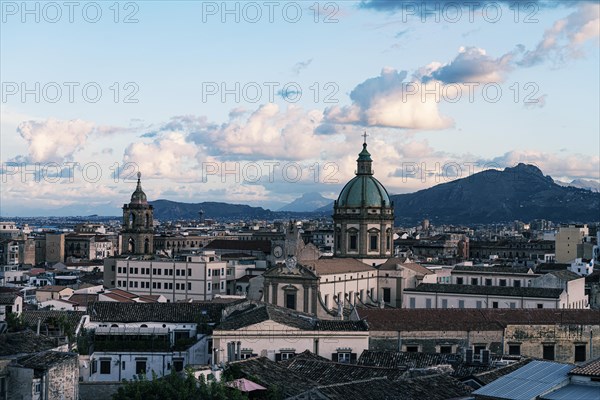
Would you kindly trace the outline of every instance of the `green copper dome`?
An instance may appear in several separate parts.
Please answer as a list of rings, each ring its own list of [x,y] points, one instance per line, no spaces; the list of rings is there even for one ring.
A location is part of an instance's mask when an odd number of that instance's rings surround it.
[[[348,182],[342,190],[337,201],[337,205],[341,207],[359,207],[363,206],[370,207],[390,207],[391,205],[390,199],[386,190],[380,182],[371,175],[358,175]]]

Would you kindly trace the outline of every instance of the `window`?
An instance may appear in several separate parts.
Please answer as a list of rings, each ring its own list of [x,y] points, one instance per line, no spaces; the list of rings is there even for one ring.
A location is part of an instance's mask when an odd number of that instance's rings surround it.
[[[471,285],[478,285],[478,278],[471,278]]]
[[[474,345],[473,350],[475,355],[479,356],[481,352],[481,351],[486,350],[486,345]]]
[[[457,277],[456,280],[456,284],[463,284],[463,278],[461,277]]]
[[[538,310],[539,309],[545,308],[543,306],[543,303],[538,303],[537,306]]]
[[[451,354],[452,352],[452,346],[440,346],[440,350],[439,353],[444,354]]]
[[[370,250],[374,251],[377,250],[378,246],[378,236],[376,235],[370,235]]]
[[[520,355],[520,344],[510,344],[509,347],[509,355]]]
[[[586,345],[584,344],[578,344],[580,345],[575,345],[575,355],[574,353],[575,362],[581,362],[586,361]]]
[[[124,361],[122,361],[122,370],[125,370],[126,368],[126,362]]]
[[[188,291],[191,291],[192,289],[192,283],[190,282],[188,282],[187,287]]]
[[[283,360],[287,360],[292,358],[296,355],[295,354],[294,352],[283,352],[281,353],[280,354],[280,359]]]
[[[463,308],[465,308],[465,301],[463,300],[459,300],[459,304],[458,307],[462,309]]]
[[[521,281],[519,280],[514,280],[513,282],[513,286],[516,287],[521,287]]]
[[[208,277],[211,277],[212,271],[211,269],[208,269]]]
[[[296,308],[296,295],[293,293],[287,293],[285,299],[285,304],[286,308],[292,309],[295,310]]]
[[[41,391],[41,382],[40,384],[39,382],[34,384],[34,393],[40,393]]]
[[[407,345],[406,348],[406,352],[419,352],[419,346],[417,345]]]
[[[92,360],[91,363],[91,374],[93,374],[97,372],[97,360]]]
[[[352,250],[357,250],[357,235],[355,234],[351,234],[349,238],[349,249]]]
[[[110,374],[111,372],[111,359],[101,359],[100,362],[100,374]]]
[[[383,288],[383,298],[384,302],[389,303],[391,302],[391,289],[389,288]]]
[[[146,359],[141,359],[137,360],[136,358],[136,374],[146,374]]]
[[[510,307],[511,309],[515,309],[516,307],[516,303],[514,302],[510,302]]]
[[[499,302],[496,301],[492,302],[492,308],[498,308],[498,303]]]
[[[221,268],[221,276],[225,276],[225,272],[224,268]]]
[[[555,348],[554,344],[545,344],[547,345],[543,345],[543,359],[553,361],[555,358]]]
[[[492,286],[492,279],[490,278],[486,278],[485,281],[485,285],[488,286]]]
[[[429,308],[427,309],[431,308],[432,304],[432,303],[431,299],[427,298],[426,301],[426,308]]]
[[[182,359],[173,359],[173,366],[176,372],[179,372],[183,370],[184,364],[184,360]]]
[[[344,352],[342,353],[337,353],[337,362],[342,363],[350,363],[351,353]]]
[[[507,286],[507,282],[506,279],[500,279],[499,282],[499,286]]]
[[[409,300],[410,308],[412,309],[416,308],[416,299],[414,297],[410,297]]]
[[[448,308],[448,300],[446,299],[442,299],[442,308]]]
[[[478,300],[477,302],[476,300],[476,308],[481,309],[482,307],[482,301]]]

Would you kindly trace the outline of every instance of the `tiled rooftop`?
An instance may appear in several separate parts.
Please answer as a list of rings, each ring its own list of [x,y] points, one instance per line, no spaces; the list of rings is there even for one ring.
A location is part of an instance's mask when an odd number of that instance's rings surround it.
[[[75,353],[50,351],[46,351],[22,357],[16,360],[16,364],[23,367],[38,370],[45,370],[50,368],[53,366],[69,360],[77,360],[79,356]]]
[[[87,312],[90,316],[91,321],[106,322],[169,322],[173,323],[182,322],[218,322],[221,317],[221,313],[226,304],[214,302],[190,303],[142,303],[96,302],[89,304]]]
[[[600,310],[566,309],[419,309],[393,309],[359,308],[357,313],[368,322],[370,331],[400,331],[457,330],[461,331],[468,330],[500,330],[509,325],[538,325],[577,324],[600,325]]]
[[[309,267],[319,275],[337,274],[362,272],[365,271],[375,271],[375,268],[358,260],[350,258],[334,258],[324,259],[325,258],[313,261],[303,261],[302,265]]]
[[[600,357],[593,360],[573,369],[569,374],[576,375],[580,375],[594,377],[600,377]]]
[[[517,297],[524,297],[543,298],[558,299],[563,291],[563,289],[550,288],[528,287],[494,286],[467,285],[457,284],[443,284],[423,283],[415,288],[409,289],[405,289],[406,293],[414,292],[437,293],[450,293],[455,294],[478,295],[502,296]]]
[[[297,311],[260,302],[255,303],[249,303],[243,308],[233,312],[226,317],[217,328],[220,330],[236,330],[270,320],[281,324],[303,330],[336,331],[367,331],[369,326],[363,321],[344,321],[320,320],[312,315],[303,313]]]

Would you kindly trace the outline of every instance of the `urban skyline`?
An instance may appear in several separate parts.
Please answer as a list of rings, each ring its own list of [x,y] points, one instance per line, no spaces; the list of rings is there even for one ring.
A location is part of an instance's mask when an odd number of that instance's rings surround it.
[[[2,93],[1,134],[2,185],[0,216],[52,215],[52,210],[114,210],[114,216],[141,170],[145,189],[153,198],[188,202],[221,201],[276,208],[312,191],[334,199],[344,183],[353,176],[356,151],[366,130],[376,174],[391,194],[411,192],[484,169],[512,167],[521,162],[538,165],[544,173],[563,181],[582,179],[599,182],[598,91],[598,3],[591,1],[565,2],[531,1],[514,6],[504,1],[458,4],[447,2],[364,2],[292,3],[182,2],[168,9],[156,1],[107,4],[83,3],[73,8],[32,3],[28,10],[17,2],[2,2]]]

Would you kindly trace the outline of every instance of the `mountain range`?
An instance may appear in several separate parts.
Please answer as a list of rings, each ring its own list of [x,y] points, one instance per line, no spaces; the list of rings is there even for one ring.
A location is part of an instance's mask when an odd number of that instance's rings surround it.
[[[600,221],[600,193],[574,187],[557,184],[550,176],[545,176],[540,169],[532,165],[520,164],[503,170],[486,170],[473,175],[412,193],[392,195],[391,199],[394,203],[396,220],[399,225],[413,224],[427,218],[433,223],[454,224],[493,223],[521,220],[526,222],[536,219],[546,219],[555,222],[585,222]],[[246,205],[211,202],[192,204],[162,200],[152,201],[155,211],[155,217],[162,220],[185,219],[197,219],[199,210],[203,210],[205,218],[226,219],[281,219],[297,216],[324,216],[331,215],[334,203],[317,193],[308,193],[276,211]]]

